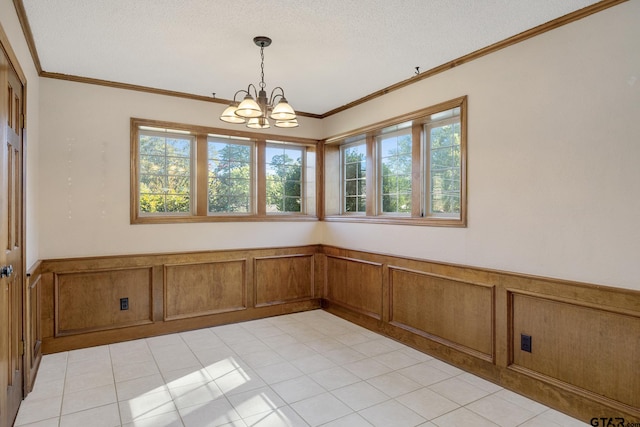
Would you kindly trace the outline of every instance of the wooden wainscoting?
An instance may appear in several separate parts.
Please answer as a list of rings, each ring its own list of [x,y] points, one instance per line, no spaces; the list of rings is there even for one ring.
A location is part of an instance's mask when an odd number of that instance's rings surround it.
[[[640,422],[640,292],[505,272],[318,245],[298,247],[188,253],[105,257],[42,261],[30,279],[27,307],[33,328],[28,334],[31,356],[36,360],[40,351],[48,353],[312,309],[322,307],[339,316],[386,335],[493,382],[588,422],[592,417],[624,417],[626,421]],[[531,336],[532,352],[521,350],[521,334]],[[128,296],[130,310],[120,311],[119,300]]]
[[[246,293],[246,268],[247,258],[243,259],[189,264],[173,264],[164,266],[164,300],[165,304],[164,317],[165,321],[240,310],[245,310],[247,306]]]
[[[389,321],[391,325],[397,326],[458,350],[491,362],[494,358],[493,295],[494,286],[453,279],[439,275],[389,266],[389,311]]]
[[[382,319],[383,305],[383,278],[382,263],[372,262],[354,258],[333,255],[327,255],[326,267],[325,292],[326,299],[336,304],[378,320]]]
[[[401,257],[323,246],[325,274],[323,307],[334,314],[391,337],[493,382],[588,422],[592,417],[623,417],[628,421],[640,422],[640,292]],[[532,352],[521,351],[520,334],[532,336]]]
[[[25,352],[24,356],[25,368],[25,394],[30,392],[33,388],[38,369],[42,355],[42,336],[41,319],[42,315],[41,308],[42,299],[41,294],[41,283],[40,264],[38,261],[27,273],[26,287],[27,289],[25,307]]]
[[[89,332],[152,323],[152,267],[140,267],[138,268],[123,268],[104,270],[85,270],[78,272],[64,272],[54,273],[54,302],[55,316],[54,326],[55,336],[82,334]],[[120,304],[121,298],[127,298],[129,309],[121,310]]]
[[[613,406],[628,410],[640,407],[640,314],[631,312],[619,307],[595,306],[582,302],[561,300],[544,295],[530,294],[513,290],[510,295],[513,338],[510,367],[527,375],[537,376],[550,383],[559,382],[576,388],[576,392],[589,393]],[[532,337],[532,352],[521,351],[520,344],[522,333]]]
[[[168,254],[133,255],[49,260],[41,261],[39,282],[42,352],[49,353],[252,319],[312,309],[320,307],[320,286],[315,259],[320,247],[313,245],[301,247],[256,249]],[[121,298],[128,298],[128,309],[121,310]]]
[[[314,254],[306,255],[292,255],[261,257],[256,257],[254,261],[255,281],[254,285],[255,295],[254,299],[256,307],[261,307],[314,298],[315,293],[314,272]]]

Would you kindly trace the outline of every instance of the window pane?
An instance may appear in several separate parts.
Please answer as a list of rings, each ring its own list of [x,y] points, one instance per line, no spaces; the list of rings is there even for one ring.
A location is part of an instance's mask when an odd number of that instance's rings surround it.
[[[459,115],[453,117],[434,123],[426,125],[428,145],[430,152],[428,156],[430,173],[429,180],[429,214],[460,215],[461,185],[461,137]]]
[[[366,178],[366,143],[361,138],[358,143],[342,147],[343,189],[343,210],[345,213],[358,212],[365,212]]]
[[[213,213],[251,213],[251,180],[252,176],[251,155],[252,144],[245,141],[238,141],[231,139],[217,139],[211,136],[208,140],[208,212]]]
[[[381,198],[381,208],[383,213],[406,213],[411,211],[410,204],[404,200],[411,200],[412,146],[411,128],[385,135],[382,135],[377,138],[378,150],[380,158],[379,163],[382,187]]]
[[[145,213],[189,213],[191,209],[191,152],[194,141],[191,136],[175,135],[170,133],[162,134],[140,131],[138,140],[139,156],[139,211]]]
[[[294,147],[282,145],[267,145],[266,150],[266,170],[267,212],[275,213],[280,212],[302,212],[302,207],[301,203],[303,187],[303,161],[305,150],[303,147]]]

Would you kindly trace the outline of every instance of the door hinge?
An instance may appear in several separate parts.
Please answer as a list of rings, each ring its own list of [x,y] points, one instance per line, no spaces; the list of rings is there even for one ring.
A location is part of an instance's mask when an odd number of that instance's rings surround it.
[[[20,116],[20,129],[24,129],[25,125],[25,117],[23,113],[21,113]]]
[[[25,354],[26,350],[26,345],[25,341],[20,341],[19,348],[19,356],[23,356]]]

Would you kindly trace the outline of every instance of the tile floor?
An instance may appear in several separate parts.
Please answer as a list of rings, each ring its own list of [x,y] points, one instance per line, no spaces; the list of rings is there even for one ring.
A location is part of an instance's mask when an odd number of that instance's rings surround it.
[[[34,390],[22,404],[15,425],[28,427],[113,427],[296,426],[358,427],[363,426],[393,427],[398,426],[524,426],[528,427],[587,426],[583,423],[396,342],[320,310],[312,311],[43,356]]]

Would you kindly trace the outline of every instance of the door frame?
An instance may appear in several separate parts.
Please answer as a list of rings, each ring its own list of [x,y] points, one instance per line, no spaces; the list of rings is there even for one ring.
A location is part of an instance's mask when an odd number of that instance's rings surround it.
[[[28,323],[28,294],[29,278],[27,273],[26,258],[27,237],[26,226],[27,154],[27,139],[26,135],[27,125],[27,81],[26,76],[11,45],[8,37],[0,22],[0,48],[4,53],[8,60],[10,65],[15,71],[21,83],[22,87],[21,125],[21,150],[22,156],[21,163],[21,186],[22,190],[20,195],[21,213],[20,239],[22,243],[21,247],[22,301],[22,331],[23,351],[22,358],[23,376],[22,380],[23,394],[23,398],[30,392],[35,378],[31,378],[31,367],[39,364],[40,356],[33,358],[31,352],[33,344],[29,342],[30,334],[28,333],[30,329]]]

